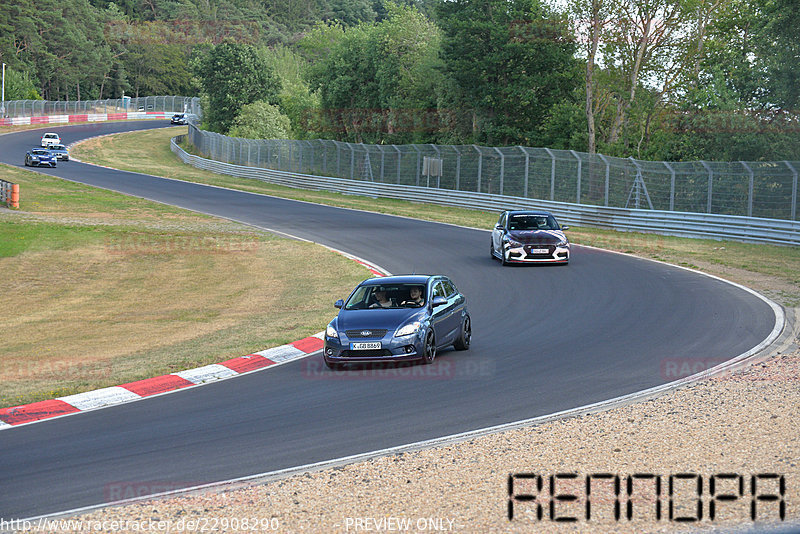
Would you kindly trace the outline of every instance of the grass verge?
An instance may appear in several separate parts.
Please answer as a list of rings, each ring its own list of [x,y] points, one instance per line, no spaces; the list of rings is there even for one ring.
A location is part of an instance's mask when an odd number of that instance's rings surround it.
[[[3,179],[21,184],[20,210],[0,209],[0,264],[6,297],[0,325],[4,340],[0,353],[0,408],[114,385],[220,361],[296,340],[322,330],[334,311],[330,303],[348,293],[356,283],[370,275],[362,266],[314,245],[280,238],[247,226],[7,166],[0,166]]]

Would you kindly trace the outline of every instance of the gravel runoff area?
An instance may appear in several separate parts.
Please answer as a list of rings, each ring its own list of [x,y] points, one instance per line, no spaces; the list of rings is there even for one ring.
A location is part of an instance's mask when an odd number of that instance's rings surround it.
[[[58,520],[74,522],[71,528],[49,527],[50,532],[72,532],[94,528],[107,532],[505,532],[800,532],[800,350],[798,346],[800,308],[785,308],[788,328],[768,352],[752,357],[750,365],[643,400],[604,410],[495,433],[425,449],[399,453],[271,480],[253,480],[99,509]],[[509,483],[510,474],[540,475],[542,481],[515,476],[512,488]],[[576,523],[551,520],[551,502],[555,518],[576,517]],[[562,499],[550,498],[551,480]],[[619,497],[614,488],[615,476],[620,476]],[[589,498],[586,489],[588,475],[592,475]],[[577,480],[559,476],[572,473],[578,474]],[[615,518],[615,503],[619,503],[620,519]],[[656,480],[660,480],[660,495],[656,494]],[[510,502],[515,517],[508,519]],[[698,496],[698,474],[703,494]],[[628,503],[633,517],[627,520]],[[714,500],[710,485],[714,476]],[[684,521],[703,515],[700,521]]]

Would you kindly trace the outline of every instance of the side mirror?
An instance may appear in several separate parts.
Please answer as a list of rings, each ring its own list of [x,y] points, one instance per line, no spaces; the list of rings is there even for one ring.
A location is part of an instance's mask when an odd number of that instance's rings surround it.
[[[444,297],[440,296],[434,296],[432,300],[432,305],[434,308],[439,306],[446,305],[448,300]]]
[[[334,303],[334,307],[338,309],[340,309],[343,307],[344,303],[343,299],[339,299]]]
[[[568,230],[569,228],[569,226],[561,226],[561,230],[564,231]]]
[[[498,224],[496,224],[495,227],[496,230],[501,230],[505,228],[502,225]]]

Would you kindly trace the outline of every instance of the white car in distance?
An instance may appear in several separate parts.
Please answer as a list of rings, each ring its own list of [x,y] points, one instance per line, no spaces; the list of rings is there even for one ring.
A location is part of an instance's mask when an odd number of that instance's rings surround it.
[[[48,147],[51,145],[57,145],[61,144],[60,136],[56,133],[48,132],[50,133],[44,133],[41,138],[41,147]]]

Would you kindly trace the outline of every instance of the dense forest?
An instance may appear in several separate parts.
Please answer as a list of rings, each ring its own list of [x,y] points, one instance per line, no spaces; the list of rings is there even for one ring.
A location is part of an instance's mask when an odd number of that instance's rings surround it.
[[[800,160],[800,40],[797,35],[800,19],[795,0],[117,0],[41,0],[35,4],[0,1],[0,59],[6,64],[5,99],[87,100],[152,95],[202,95],[206,112],[204,127],[235,136],[255,138],[321,138],[370,143],[422,143],[538,146],[657,160]]]

